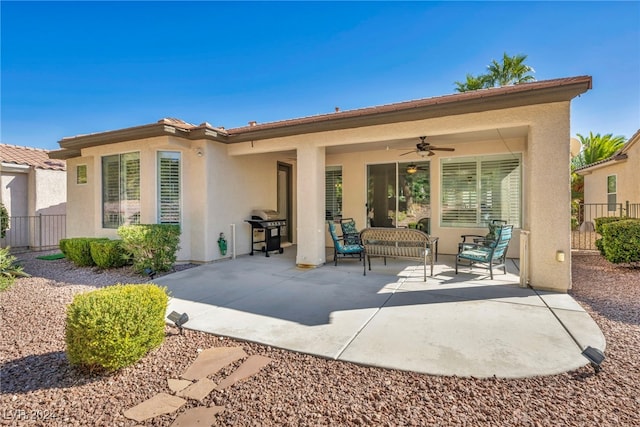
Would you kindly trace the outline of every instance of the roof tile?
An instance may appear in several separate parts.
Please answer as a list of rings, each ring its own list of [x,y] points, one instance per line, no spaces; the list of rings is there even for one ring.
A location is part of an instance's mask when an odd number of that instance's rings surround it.
[[[29,166],[39,169],[57,170],[66,171],[66,164],[64,160],[58,160],[50,159],[48,155],[49,151],[43,149],[5,144],[0,144],[0,161],[4,163]]]

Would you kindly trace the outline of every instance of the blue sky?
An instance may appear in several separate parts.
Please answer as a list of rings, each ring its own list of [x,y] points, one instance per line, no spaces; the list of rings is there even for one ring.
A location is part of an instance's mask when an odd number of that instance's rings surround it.
[[[454,80],[464,81],[466,73],[481,74],[492,59],[500,59],[503,53],[528,55],[526,63],[534,67],[536,80],[585,75],[593,76],[593,89],[572,102],[572,135],[595,133],[631,136],[640,126],[640,2],[230,2],[1,2],[1,89],[0,142],[55,150],[63,137],[153,123],[164,117],[176,117],[195,124],[205,122],[228,128],[246,125],[250,121],[266,122],[331,112],[336,106],[344,110],[454,93]]]

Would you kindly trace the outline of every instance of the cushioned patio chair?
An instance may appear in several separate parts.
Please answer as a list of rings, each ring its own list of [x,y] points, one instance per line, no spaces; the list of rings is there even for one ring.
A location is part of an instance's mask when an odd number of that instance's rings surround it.
[[[343,257],[353,257],[358,256],[358,260],[362,260],[363,251],[363,247],[359,244],[346,244],[345,239],[337,235],[335,223],[332,221],[328,221],[328,228],[334,244],[334,265],[338,266],[338,259],[340,254]]]
[[[472,243],[481,244],[487,246],[491,246],[496,239],[496,230],[500,227],[507,224],[507,221],[503,220],[495,219],[490,222],[488,226],[489,228],[489,233],[485,235],[468,234],[462,235],[461,234],[462,242],[459,243],[458,252],[462,250],[463,245],[467,243]]]
[[[431,234],[430,229],[430,219],[429,217],[425,217],[418,220],[416,228],[424,232],[429,235]]]
[[[340,224],[345,245],[360,245],[360,234],[356,227],[354,219],[350,218],[340,218]]]
[[[461,261],[469,262],[463,265],[472,267],[475,265],[479,265],[489,270],[490,278],[493,279],[493,268],[503,268],[506,275],[506,255],[510,239],[511,241],[513,225],[502,225],[496,229],[495,240],[489,243],[467,243],[461,244],[461,251],[456,255],[455,273],[458,274],[458,267]]]

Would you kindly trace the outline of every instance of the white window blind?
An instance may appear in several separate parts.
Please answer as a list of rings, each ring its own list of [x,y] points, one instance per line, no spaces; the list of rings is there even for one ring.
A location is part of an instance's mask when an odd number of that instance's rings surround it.
[[[102,176],[103,228],[116,228],[121,225],[126,224],[139,223],[140,217],[140,169],[139,152],[106,156],[102,157]]]
[[[325,220],[331,220],[335,217],[342,215],[342,166],[331,166],[326,168],[325,175]]]
[[[520,227],[522,190],[521,159],[520,155],[510,155],[506,156],[492,156],[457,159],[443,159],[442,164],[442,192],[441,221],[443,226],[462,227],[485,227],[491,220],[498,219],[505,220],[509,224],[513,224],[516,228]]]
[[[180,220],[180,152],[173,152],[163,151],[158,153],[158,223],[178,224]]]

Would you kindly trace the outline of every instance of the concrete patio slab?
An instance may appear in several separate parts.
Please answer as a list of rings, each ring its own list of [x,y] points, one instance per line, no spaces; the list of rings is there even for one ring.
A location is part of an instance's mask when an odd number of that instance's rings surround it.
[[[337,267],[331,262],[316,269],[296,269],[294,248],[287,248],[284,255],[264,256],[241,256],[236,259],[204,265],[158,278],[155,282],[168,287],[172,295],[168,311],[188,312],[190,320],[184,327],[329,358],[374,366],[432,374],[483,377],[523,377],[554,374],[571,370],[587,364],[579,344],[604,348],[604,337],[594,321],[569,295],[535,291],[519,287],[518,264],[515,259],[508,264],[508,274],[496,273],[492,281],[483,269],[454,272],[452,256],[441,255],[432,277],[422,280],[422,267],[410,262],[388,259],[386,265],[378,258],[364,277],[362,262],[342,259]]]

